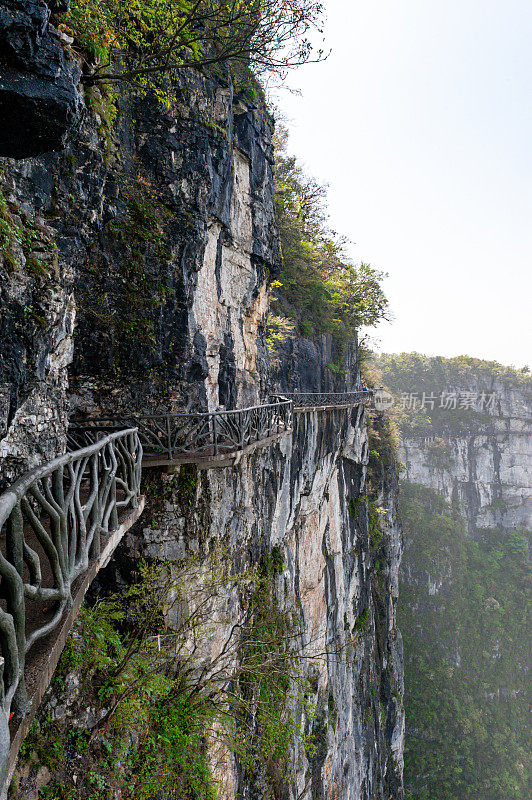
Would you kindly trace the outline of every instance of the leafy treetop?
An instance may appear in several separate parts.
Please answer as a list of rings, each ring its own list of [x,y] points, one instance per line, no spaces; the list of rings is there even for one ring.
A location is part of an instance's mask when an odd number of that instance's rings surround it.
[[[326,188],[307,176],[295,158],[286,154],[286,131],[282,128],[276,133],[275,205],[282,257],[281,269],[274,287],[273,313],[291,317],[298,322],[303,334],[328,332],[334,334],[341,340],[349,340],[361,326],[372,326],[388,315],[388,302],[380,285],[385,274],[364,263],[355,266],[349,259],[345,251],[346,240],[330,229],[327,221]]]
[[[273,71],[278,73],[307,62],[324,58],[323,50],[314,48],[310,40],[311,31],[320,29],[323,12],[322,4],[313,0],[187,0],[132,0],[126,4],[118,0],[72,0],[70,11],[61,17],[63,26],[75,35],[86,57],[85,83],[126,83],[141,91],[154,91],[165,99],[171,99],[170,87],[184,68],[201,68],[231,62],[251,68],[254,72]]]

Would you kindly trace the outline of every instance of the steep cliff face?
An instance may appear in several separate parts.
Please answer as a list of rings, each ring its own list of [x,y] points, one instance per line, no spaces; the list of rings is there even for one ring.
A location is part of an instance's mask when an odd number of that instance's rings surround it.
[[[9,228],[3,247],[2,387],[4,428],[1,455],[13,462],[10,475],[42,456],[63,449],[66,424],[66,369],[72,359],[70,405],[82,412],[143,410],[186,408],[230,407],[256,402],[269,374],[263,332],[267,307],[266,269],[273,267],[277,248],[272,208],[270,122],[264,111],[234,100],[231,85],[192,77],[184,86],[182,102],[167,114],[145,101],[133,109],[125,108],[115,138],[104,140],[98,117],[87,113],[65,151],[19,162],[3,161],[4,216]],[[27,430],[29,425],[43,425],[38,446],[27,447]],[[52,432],[48,420],[56,421]]]
[[[71,42],[70,38],[50,24],[50,11],[65,11],[70,0],[46,3],[40,0],[4,0],[0,4],[0,112],[3,122],[0,133],[0,155],[18,158],[32,156],[47,152],[61,146],[64,135],[78,120],[81,109],[81,100],[77,86],[81,73],[80,67],[70,52],[66,55],[64,45]]]
[[[306,735],[299,740],[283,774],[272,783],[272,770],[260,761],[251,768],[225,748],[211,763],[219,800],[248,800],[269,797],[290,800],[401,798],[404,736],[402,640],[396,622],[399,565],[402,552],[401,534],[396,515],[397,488],[393,470],[379,470],[372,477],[375,504],[385,509],[377,544],[368,509],[366,478],[368,455],[367,419],[364,407],[351,410],[309,411],[295,415],[294,430],[276,444],[243,456],[236,465],[198,471],[196,467],[184,467],[172,474],[147,472],[149,507],[138,528],[129,532],[110,565],[97,581],[101,588],[126,587],[131,568],[143,559],[164,561],[167,568],[203,553],[222,551],[234,574],[260,563],[267,553],[278,553],[274,583],[275,604],[297,620],[307,705],[313,712],[299,712],[298,725]],[[89,700],[77,675],[68,670],[47,697],[40,716],[42,736],[46,737],[46,719],[67,732],[73,728],[82,734],[100,715],[97,697]],[[216,596],[211,605],[212,628],[199,647],[198,663],[215,663],[224,650],[231,652],[230,642],[249,611],[236,584]],[[70,774],[78,774],[80,797],[85,797],[76,750],[45,776],[51,786],[68,784]],[[40,776],[36,765],[29,769],[22,764],[18,775],[20,798],[29,798]],[[97,770],[106,776],[106,766],[98,761],[85,765],[87,775]],[[126,769],[134,741],[120,755]],[[179,629],[179,619],[170,617],[168,630]]]
[[[129,535],[121,553],[126,561],[140,556],[163,558],[171,562],[217,544],[228,548],[236,568],[249,560],[256,563],[264,551],[280,548],[284,566],[275,580],[279,605],[294,611],[299,619],[316,716],[306,721],[307,733],[316,746],[311,756],[301,746],[295,757],[296,777],[287,776],[286,798],[354,798],[401,797],[404,720],[402,705],[402,644],[396,621],[401,536],[395,513],[396,486],[384,481],[382,502],[387,508],[380,567],[370,540],[365,481],[368,450],[365,410],[297,413],[293,432],[277,445],[243,457],[236,467],[202,471],[194,482],[193,513],[183,507],[174,476],[164,476],[160,493],[166,497],[164,508],[143,527],[142,535]],[[223,769],[224,799],[270,796],[259,772],[250,782],[231,759],[231,770]],[[210,643],[211,654],[221,651],[233,626],[246,615],[236,595],[231,598],[230,621]]]
[[[405,466],[405,480],[432,488],[444,496],[449,503],[458,501],[462,515],[467,519],[471,536],[479,528],[532,529],[532,501],[529,490],[532,472],[532,421],[530,413],[530,386],[525,383],[508,383],[495,378],[488,383],[482,380],[469,382],[458,389],[458,394],[469,392],[480,398],[483,393],[494,398],[478,430],[467,430],[465,425],[444,428],[428,435],[422,432],[413,436],[409,432],[403,437],[401,456]]]
[[[431,359],[409,354],[380,358],[384,382],[391,386],[406,408],[397,416],[402,429],[401,459],[404,465],[400,506],[405,536],[405,554],[401,574],[402,609],[399,616],[408,655],[405,662],[407,736],[406,740],[405,783],[408,796],[418,798],[525,798],[530,764],[526,736],[529,688],[526,624],[529,604],[530,572],[529,558],[532,521],[530,430],[531,382],[528,374],[471,359]],[[422,408],[423,393],[437,397]],[[412,394],[418,399],[413,409]]]
[[[271,385],[266,336],[269,273],[275,273],[278,254],[272,195],[271,120],[263,107],[235,96],[230,77],[186,75],[176,101],[167,111],[152,101],[120,100],[117,126],[110,131],[108,97],[92,95],[93,112],[83,109],[81,122],[67,134],[64,150],[22,160],[2,159],[2,281],[0,461],[3,482],[64,450],[69,413],[81,415],[232,408],[264,402]],[[295,748],[295,774],[286,777],[280,796],[300,800],[402,798],[402,642],[395,623],[401,540],[395,511],[396,491],[392,469],[377,478],[383,515],[377,545],[372,537],[366,497],[367,433],[364,407],[296,414],[293,433],[229,466],[193,472],[185,500],[179,474],[145,473],[147,511],[98,582],[107,592],[125,585],[131,565],[141,557],[170,564],[220,545],[235,570],[256,564],[275,547],[282,554],[282,568],[275,578],[276,603],[299,619],[315,716],[300,719],[315,745]],[[323,390],[359,386],[355,347],[345,353],[346,376],[339,380],[325,365],[338,359],[330,336],[316,341],[291,339],[277,383],[279,389]],[[48,711],[58,724],[86,731],[96,720],[78,705],[83,694],[79,676],[68,677],[69,699],[64,699],[60,683],[50,692],[40,718],[44,726]],[[222,766],[212,762],[226,800],[266,797],[263,770],[250,775],[230,753]],[[18,778],[20,798],[35,796],[37,782],[58,786],[75,774],[76,749],[42,775],[34,764],[22,765]],[[227,593],[217,609],[233,629],[246,613],[238,594]],[[211,652],[224,646],[224,632],[207,643]]]
[[[272,378],[279,391],[300,392],[331,392],[356,391],[360,389],[360,376],[358,368],[356,340],[343,349],[330,333],[310,338],[289,335],[273,348],[272,369]]]

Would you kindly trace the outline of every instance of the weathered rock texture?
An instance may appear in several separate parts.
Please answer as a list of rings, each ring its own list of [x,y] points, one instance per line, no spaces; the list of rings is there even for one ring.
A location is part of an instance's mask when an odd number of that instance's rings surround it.
[[[329,392],[356,391],[360,389],[360,376],[358,367],[356,341],[344,349],[339,346],[332,336],[326,334],[310,338],[289,335],[278,344],[273,359],[272,376],[278,391],[301,392]],[[334,370],[338,363],[342,366]]]
[[[77,86],[81,73],[79,66],[72,56],[66,56],[63,42],[66,37],[50,24],[50,10],[65,11],[68,3],[46,3],[41,0],[3,0],[0,4],[0,115],[2,122],[0,129],[0,155],[18,158],[32,156],[60,148],[65,134],[78,120],[81,109],[81,101]]]
[[[385,526],[385,559],[380,572],[370,543],[365,488],[368,448],[365,409],[296,413],[294,431],[278,444],[242,458],[236,467],[201,471],[194,498],[189,498],[185,507],[176,488],[176,476],[165,476],[159,493],[165,497],[164,508],[154,513],[141,535],[129,535],[114,568],[118,567],[121,558],[162,557],[172,562],[215,542],[229,549],[236,567],[257,562],[265,550],[280,546],[285,569],[277,579],[277,592],[281,606],[296,609],[305,638],[308,673],[312,678],[317,714],[307,733],[314,735],[317,752],[309,759],[303,752],[297,753],[297,781],[287,789],[286,797],[307,800],[321,798],[348,800],[402,796],[402,757],[404,729],[401,638],[396,626],[399,564],[402,550],[401,535],[395,512],[396,486],[392,478],[384,479],[381,502],[387,509]],[[259,797],[259,787],[245,780],[233,763],[227,792],[223,799]],[[231,625],[218,631],[219,640],[210,643],[215,653],[223,647],[224,637],[243,613],[235,596],[231,600]]]
[[[532,415],[530,386],[523,382],[519,384],[494,379],[488,383],[481,381],[466,384],[460,391],[496,396],[494,401],[478,430],[467,430],[463,424],[457,428],[448,427],[431,435],[403,436],[401,455],[405,468],[404,479],[412,483],[418,483],[438,491],[448,502],[457,501],[473,536],[478,528],[532,529],[532,497],[529,489],[532,484]]]
[[[277,243],[273,213],[271,122],[264,109],[235,96],[230,81],[189,75],[183,82],[178,101],[166,112],[151,101],[123,102],[114,134],[106,127],[106,97],[93,97],[98,113],[83,112],[82,122],[67,135],[65,150],[36,158],[2,162],[5,214],[25,229],[40,230],[53,259],[36,256],[13,235],[8,250],[2,250],[1,413],[0,467],[6,479],[64,449],[68,407],[75,414],[227,408],[253,404],[267,397],[270,386],[265,331],[268,303],[267,273],[276,271]],[[368,451],[365,410],[298,414],[293,433],[233,466],[200,472],[194,505],[185,507],[169,475],[151,476],[146,521],[128,539],[103,578],[116,587],[124,574],[121,560],[141,556],[172,561],[197,550],[198,539],[222,542],[233,562],[255,563],[267,548],[279,545],[284,555],[284,574],[278,578],[279,602],[298,610],[307,641],[317,636],[320,643],[347,643],[341,659],[317,660],[315,733],[318,746],[312,758],[298,752],[297,783],[287,788],[287,798],[354,800],[401,797],[403,724],[401,640],[394,623],[401,544],[395,513],[395,486],[390,476],[382,481],[383,503],[388,510],[383,554],[377,566],[370,544],[364,492]],[[346,355],[347,378],[330,383],[325,365],[333,350],[330,338],[316,343],[294,340],[279,387],[321,390],[359,385],[354,349]],[[227,800],[260,796],[232,763],[225,780]],[[236,621],[242,610],[228,598],[230,612]]]

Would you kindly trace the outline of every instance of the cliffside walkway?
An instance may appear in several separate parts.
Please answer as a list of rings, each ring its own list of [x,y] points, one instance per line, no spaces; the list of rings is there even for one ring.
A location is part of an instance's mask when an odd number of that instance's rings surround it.
[[[293,393],[273,396],[270,403],[240,409],[198,413],[194,412],[159,415],[138,415],[109,417],[73,422],[69,429],[69,447],[74,448],[82,446],[106,433],[120,430],[129,425],[136,427],[143,447],[143,466],[168,466],[194,463],[209,466],[226,465],[233,459],[260,446],[266,446],[292,431],[293,413],[323,409],[346,408],[368,402],[374,396],[370,390],[344,393]]]
[[[270,403],[241,409],[199,413],[182,413],[159,415],[136,415],[104,418],[75,422],[69,428],[69,447],[78,447],[110,431],[120,430],[127,425],[135,425],[143,448],[143,466],[178,465],[188,463],[221,465],[231,457],[271,443],[292,430],[292,401],[288,399],[276,399]]]
[[[348,407],[354,406],[369,402],[373,397],[373,390],[365,390],[365,391],[334,393],[327,393],[317,392],[313,393],[305,392],[298,392],[286,393],[278,396],[289,399],[293,402],[293,408],[294,412],[299,412],[305,410],[311,410]]]
[[[273,442],[292,431],[293,413],[354,406],[369,401],[371,392],[346,393],[297,393],[274,397],[270,403],[242,409],[200,413],[113,417],[75,422],[69,427],[68,442],[70,452],[26,473],[0,497],[0,800],[6,793],[20,747],[50,681],[87,588],[101,568],[107,564],[122,537],[140,516],[145,505],[141,492],[142,466],[178,465],[188,462],[213,466],[230,464],[232,458]]]
[[[28,472],[0,496],[0,732],[0,797],[4,797],[21,743],[28,730],[60,656],[67,636],[88,587],[99,570],[107,563],[123,535],[143,512],[144,498],[140,495],[142,447],[136,428],[130,428],[103,436],[89,446],[66,454]]]

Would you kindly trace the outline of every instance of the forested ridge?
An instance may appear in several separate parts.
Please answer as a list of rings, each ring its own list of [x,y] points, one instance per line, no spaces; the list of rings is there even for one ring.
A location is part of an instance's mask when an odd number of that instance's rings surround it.
[[[416,353],[376,357],[377,373],[396,396],[395,419],[408,445],[401,454],[406,466],[424,476],[425,485],[402,479],[399,504],[405,542],[400,592],[399,619],[404,641],[406,730],[405,753],[405,787],[407,800],[525,800],[530,792],[530,734],[528,724],[530,693],[529,655],[530,637],[530,528],[509,525],[513,500],[503,479],[491,488],[497,494],[488,511],[501,524],[485,528],[463,514],[472,510],[466,498],[475,496],[475,468],[463,490],[466,500],[456,492],[457,480],[456,448],[471,460],[474,446],[484,453],[486,443],[505,458],[506,447],[517,465],[526,470],[522,434],[498,436],[493,444],[495,426],[521,425],[519,418],[511,422],[501,412],[512,397],[515,406],[529,398],[531,379],[527,369],[519,370],[467,357],[450,359],[426,357]],[[423,394],[495,391],[493,409],[481,411],[469,408],[420,408]],[[418,395],[417,409],[401,403],[402,393]],[[443,489],[454,480],[455,488],[450,498]],[[496,475],[487,470],[486,479],[496,483]],[[526,502],[527,487],[523,487],[522,503]]]

